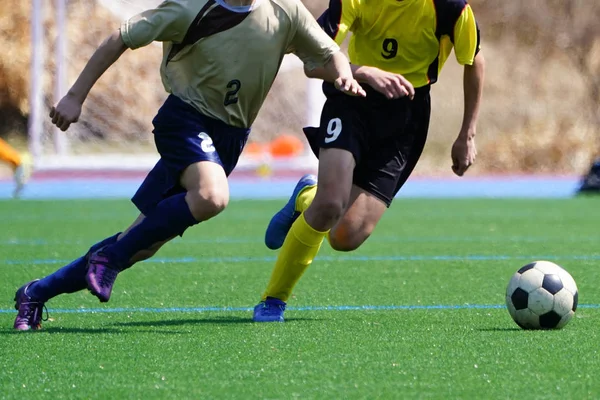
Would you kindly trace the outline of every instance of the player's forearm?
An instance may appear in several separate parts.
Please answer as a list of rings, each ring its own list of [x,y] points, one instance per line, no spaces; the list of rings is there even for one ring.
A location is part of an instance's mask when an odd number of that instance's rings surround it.
[[[354,77],[358,82],[363,83],[369,83],[370,72],[373,68],[368,66],[363,66],[351,64],[351,69]]]
[[[338,51],[331,58],[328,63],[321,67],[310,70],[305,67],[305,73],[307,77],[312,78],[321,79],[328,82],[332,82],[341,77],[352,77],[352,70],[347,58],[343,53]]]
[[[353,75],[356,80],[361,83],[368,83],[368,71],[370,67],[361,66],[352,64],[349,64]],[[305,73],[307,77],[312,78],[321,79],[332,83],[335,79],[328,75],[328,73],[324,67],[320,67],[312,70],[305,69]]]
[[[95,83],[104,73],[123,53],[127,48],[121,37],[120,31],[116,31],[111,35],[98,47],[69,91],[69,94],[82,103],[83,103],[89,92]]]
[[[477,122],[482,98],[485,69],[485,61],[482,53],[479,53],[475,59],[473,65],[466,65],[464,72],[464,111],[463,122],[460,135],[471,138],[475,135]]]

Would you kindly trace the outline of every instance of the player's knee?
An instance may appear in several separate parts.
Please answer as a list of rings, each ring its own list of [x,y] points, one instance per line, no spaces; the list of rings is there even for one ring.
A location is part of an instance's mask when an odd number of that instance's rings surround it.
[[[322,225],[334,225],[342,216],[346,206],[346,202],[340,199],[332,198],[318,198],[317,196],[311,205],[313,208],[314,213],[320,221]]]
[[[199,188],[188,192],[186,198],[192,214],[197,221],[204,221],[217,215],[225,209],[229,201],[228,193],[224,193],[216,188],[208,187],[210,188]]]

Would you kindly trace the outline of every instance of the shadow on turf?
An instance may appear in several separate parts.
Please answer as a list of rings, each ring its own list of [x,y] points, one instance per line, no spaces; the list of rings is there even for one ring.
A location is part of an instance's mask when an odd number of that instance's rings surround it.
[[[255,324],[250,318],[244,317],[237,317],[229,316],[227,317],[219,317],[199,319],[194,319],[190,318],[186,319],[164,320],[148,321],[142,321],[120,322],[113,324],[113,326],[128,327],[138,326],[141,327],[177,326],[199,324],[212,324],[219,325],[242,324]],[[286,322],[316,321],[318,319],[306,318],[287,318]]]
[[[519,331],[523,331],[523,329],[517,327],[505,328],[507,327],[503,328],[483,328],[477,329],[478,331],[483,332],[502,332]]]
[[[48,334],[121,334],[144,333],[173,334],[185,334],[190,332],[163,330],[152,330],[154,331],[144,330],[118,329],[114,328],[75,328],[53,327],[46,328],[45,327],[40,330],[32,331],[17,331],[13,329],[7,330],[0,330],[0,335],[15,335]]]
[[[140,333],[175,334],[177,335],[191,333],[186,331],[168,330],[128,329],[126,328],[143,327],[168,327],[201,324],[229,325],[232,324],[255,324],[250,318],[236,317],[215,317],[217,318],[199,319],[185,319],[169,320],[121,322],[112,324],[112,326],[121,328],[102,327],[94,328],[49,327],[44,327],[38,331],[17,331],[13,329],[0,329],[0,335],[52,334],[125,334]],[[285,322],[303,322],[318,321],[318,319],[300,318],[288,318]]]

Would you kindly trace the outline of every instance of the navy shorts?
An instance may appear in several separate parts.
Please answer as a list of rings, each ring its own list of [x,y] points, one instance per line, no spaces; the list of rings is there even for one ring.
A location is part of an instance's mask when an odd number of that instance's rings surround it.
[[[181,174],[188,166],[201,161],[208,161],[216,163],[222,166],[227,176],[232,172],[236,165],[248,138],[251,129],[234,127],[223,122],[204,115],[191,106],[175,96],[170,95],[158,112],[153,121],[155,143],[160,156],[160,160],[149,173],[131,200],[143,215],[147,215],[162,200],[174,194],[186,192],[179,182]]]

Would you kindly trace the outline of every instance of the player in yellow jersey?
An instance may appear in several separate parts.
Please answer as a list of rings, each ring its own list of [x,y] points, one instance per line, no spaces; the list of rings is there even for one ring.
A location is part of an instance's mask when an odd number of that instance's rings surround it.
[[[318,19],[322,27],[340,45],[351,31],[349,51],[354,77],[365,86],[367,98],[351,98],[338,95],[329,82],[334,78],[321,69],[306,72],[308,76],[325,79],[324,89],[327,99],[323,109],[319,128],[304,128],[313,151],[319,159],[318,186],[316,177],[309,175],[300,180],[286,206],[273,217],[267,229],[265,243],[271,249],[281,248],[269,283],[261,301],[254,309],[254,320],[258,322],[282,321],[286,303],[295,285],[315,257],[325,236],[334,250],[349,251],[356,249],[367,239],[418,162],[426,141],[430,117],[430,86],[435,83],[444,64],[453,49],[460,64],[464,65],[464,116],[462,126],[451,150],[452,170],[461,177],[472,164],[476,158],[475,136],[484,76],[484,60],[480,50],[480,35],[472,10],[466,0],[330,0],[329,9]]]
[[[13,197],[18,198],[20,195],[31,174],[31,167],[32,167],[30,158],[28,154],[21,154],[4,140],[0,139],[0,159],[9,165],[13,172],[15,183],[15,188],[13,193]]]
[[[59,294],[75,292],[87,288],[102,302],[109,301],[117,275],[138,261],[151,257],[162,245],[185,232],[188,228],[217,215],[226,207],[229,199],[228,177],[234,168],[250,133],[250,128],[273,83],[285,54],[293,53],[301,58],[307,70],[319,68],[331,74],[341,94],[364,95],[364,91],[353,77],[347,59],[333,40],[325,34],[307,9],[298,0],[166,0],[155,9],[148,10],[126,21],[97,49],[68,93],[51,111],[52,123],[64,130],[77,121],[84,101],[97,79],[128,49],[137,49],[156,41],[163,42],[163,59],[160,66],[161,77],[166,91],[170,94],[154,119],[154,138],[160,158],[132,199],[140,214],[130,227],[95,244],[82,256],[45,278],[27,283],[17,290],[15,298],[18,314],[13,325],[16,330],[40,329],[43,304]],[[105,227],[100,223],[93,227],[101,233]]]

